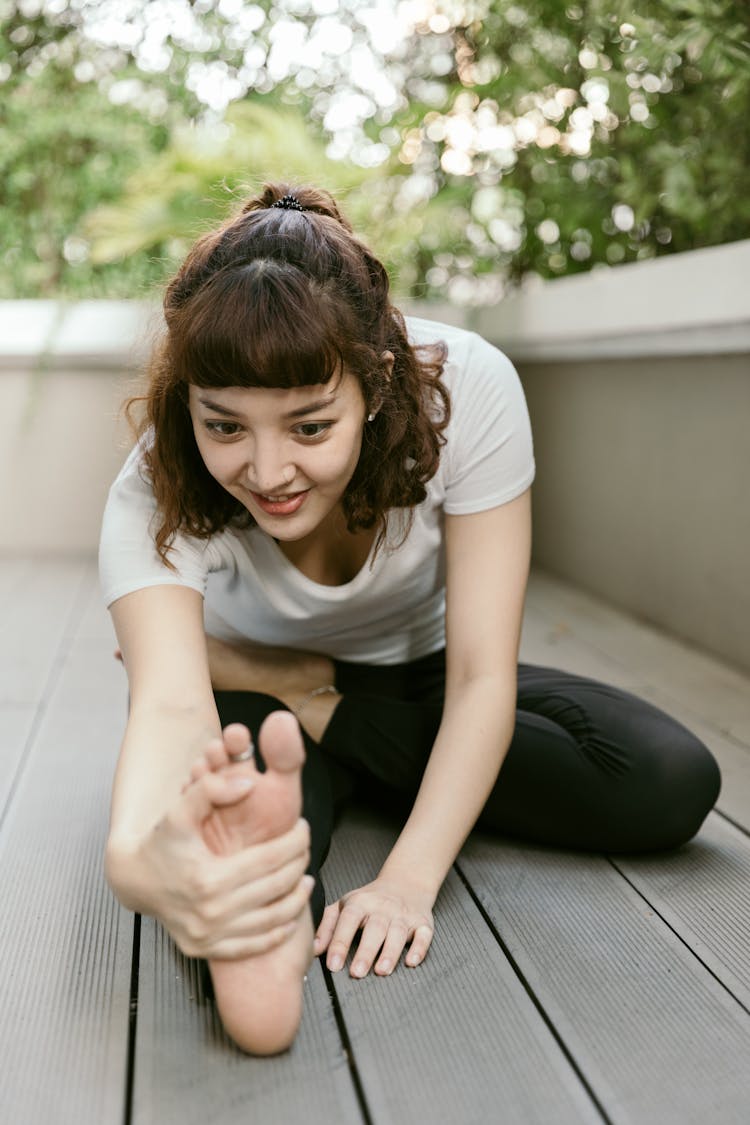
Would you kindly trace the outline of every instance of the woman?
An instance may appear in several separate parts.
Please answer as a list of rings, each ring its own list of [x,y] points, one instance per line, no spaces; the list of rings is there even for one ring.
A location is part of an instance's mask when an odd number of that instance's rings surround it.
[[[355,945],[352,976],[392,972],[408,944],[407,965],[419,965],[433,939],[433,905],[441,884],[474,823],[530,841],[609,852],[673,847],[695,834],[719,792],[719,770],[705,746],[665,714],[628,694],[590,680],[516,663],[530,551],[530,488],[535,468],[527,412],[517,375],[505,356],[470,332],[403,317],[390,305],[386,273],[323,192],[271,184],[237,216],[199,241],[166,291],[166,334],[153,359],[140,441],[111,490],[102,533],[101,574],[129,678],[131,707],[114,789],[106,872],[123,904],[158,916],[184,951],[209,960],[218,1007],[228,1031],[245,1050],[268,1054],[290,1044],[300,1019],[303,975],[314,951],[336,972]],[[404,808],[404,827],[380,872],[325,909],[320,882],[310,887],[326,853],[335,810],[358,784],[376,801]],[[264,773],[253,766],[249,730],[257,736]]]

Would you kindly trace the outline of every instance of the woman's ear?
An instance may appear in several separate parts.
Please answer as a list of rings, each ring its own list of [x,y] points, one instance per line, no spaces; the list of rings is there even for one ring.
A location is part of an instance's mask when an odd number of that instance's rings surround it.
[[[395,358],[393,354],[390,350],[386,350],[381,355],[381,360],[383,363],[385,370],[386,379],[390,382],[392,374]]]

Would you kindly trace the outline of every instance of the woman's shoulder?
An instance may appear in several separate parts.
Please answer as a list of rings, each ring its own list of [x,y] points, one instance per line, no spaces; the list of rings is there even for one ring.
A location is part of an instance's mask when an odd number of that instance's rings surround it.
[[[450,351],[459,351],[463,348],[470,349],[474,339],[478,339],[475,333],[446,322],[410,315],[405,315],[404,320],[406,325],[409,342],[413,345],[418,346],[445,343]]]
[[[447,350],[446,366],[460,372],[464,370],[476,371],[480,368],[493,370],[497,373],[515,374],[515,369],[512,363],[502,350],[474,331],[446,323],[413,316],[405,316],[405,320],[409,341],[413,346],[419,346],[443,343]]]
[[[139,496],[144,503],[153,507],[153,489],[146,468],[146,454],[153,441],[153,435],[152,431],[146,431],[139,439],[129,452],[120,470],[111,485],[109,490],[110,498],[127,494]]]
[[[103,515],[99,547],[99,566],[101,586],[107,604],[132,591],[158,584],[186,585],[204,593],[208,572],[223,565],[210,539],[198,539],[180,531],[176,533],[170,548],[171,569],[166,566],[156,549],[154,535],[157,507],[144,456],[150,439],[147,434],[131,451],[110,489]]]

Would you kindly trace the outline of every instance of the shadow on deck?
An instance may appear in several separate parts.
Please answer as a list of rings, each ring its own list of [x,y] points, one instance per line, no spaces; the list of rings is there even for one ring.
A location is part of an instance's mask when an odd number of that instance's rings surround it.
[[[309,974],[303,1027],[291,1052],[273,1060],[248,1060],[226,1042],[195,970],[151,919],[136,920],[113,900],[100,873],[110,785],[125,714],[124,674],[111,658],[112,631],[100,601],[92,562],[4,560],[0,563],[3,675],[0,711],[1,891],[3,1114],[26,1125],[271,1122],[481,1125],[562,1125],[604,1121],[632,1125],[745,1124],[750,1102],[750,838],[750,682],[737,672],[541,573],[532,576],[521,659],[594,676],[635,692],[674,715],[708,742],[722,766],[724,785],[717,808],[694,841],[671,854],[631,857],[588,856],[475,837],[466,845],[437,902],[437,938],[426,962],[417,972],[400,968],[387,980],[329,977],[316,961]],[[323,874],[329,898],[370,878],[396,833],[394,827],[357,811],[340,827]]]

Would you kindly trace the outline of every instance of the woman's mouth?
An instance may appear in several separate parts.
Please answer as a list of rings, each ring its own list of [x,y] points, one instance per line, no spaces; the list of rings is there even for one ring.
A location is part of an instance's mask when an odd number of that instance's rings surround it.
[[[284,516],[293,514],[299,510],[309,492],[308,489],[292,493],[273,495],[268,495],[252,492],[251,494],[259,507],[269,515]]]

